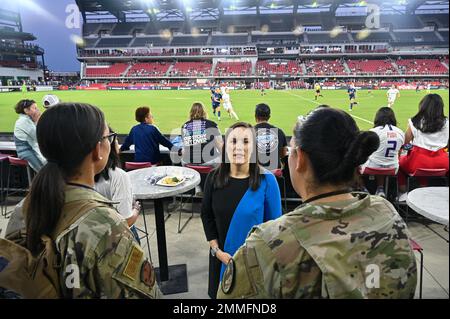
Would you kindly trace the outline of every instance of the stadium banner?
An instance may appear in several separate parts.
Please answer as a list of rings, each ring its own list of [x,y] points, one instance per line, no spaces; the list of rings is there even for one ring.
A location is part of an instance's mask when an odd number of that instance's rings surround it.
[[[155,88],[148,86],[133,86],[133,85],[128,87],[125,89],[132,90],[152,90]]]
[[[36,92],[47,91],[53,91],[53,86],[36,86],[35,89]]]

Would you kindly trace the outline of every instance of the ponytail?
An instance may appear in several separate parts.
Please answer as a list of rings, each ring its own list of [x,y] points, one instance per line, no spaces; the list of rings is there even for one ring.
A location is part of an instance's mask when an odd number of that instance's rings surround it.
[[[65,179],[61,170],[55,162],[48,162],[39,172],[33,180],[30,192],[25,201],[24,210],[26,218],[27,238],[27,247],[35,255],[39,253],[42,249],[42,245],[41,236],[45,234],[51,234],[58,222],[64,205],[65,198],[64,193],[65,183]]]

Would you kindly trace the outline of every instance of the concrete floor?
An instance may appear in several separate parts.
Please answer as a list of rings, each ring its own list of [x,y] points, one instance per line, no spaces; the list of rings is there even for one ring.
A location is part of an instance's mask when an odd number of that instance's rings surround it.
[[[177,299],[187,299],[208,298],[207,292],[208,272],[208,248],[199,214],[200,204],[196,203],[194,207],[196,213],[181,233],[177,233],[178,221],[178,211],[172,212],[171,216],[166,220],[166,236],[169,265],[186,264],[188,276],[188,292],[184,293],[164,296],[164,298]],[[416,222],[410,222],[409,227],[414,239],[423,247],[424,257],[423,298],[429,299],[434,298],[449,299],[449,245],[424,225]],[[158,258],[156,236],[155,222],[152,204],[146,202],[146,216],[150,238],[151,253],[154,265],[158,266]],[[441,234],[448,240],[448,232],[444,231],[442,225],[431,224],[430,227]],[[0,238],[4,235],[8,220],[0,216]],[[187,213],[182,213],[182,223],[191,215]],[[142,215],[137,222],[137,226],[143,228]],[[145,239],[141,244],[147,253]],[[419,270],[419,253],[416,253]],[[417,299],[419,289],[415,292]],[[169,204],[169,209],[173,205]],[[190,207],[189,203],[186,208]]]

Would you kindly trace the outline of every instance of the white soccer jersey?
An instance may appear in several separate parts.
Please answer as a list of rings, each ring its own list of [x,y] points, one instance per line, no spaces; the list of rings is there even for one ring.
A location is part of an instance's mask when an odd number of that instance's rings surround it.
[[[222,96],[224,109],[226,110],[230,110],[228,109],[232,108],[230,96],[228,93],[223,93]]]
[[[398,155],[399,151],[405,140],[405,136],[403,131],[395,126],[387,125],[383,127],[380,126],[370,129],[374,132],[379,136],[380,142],[379,148],[369,157],[368,162],[371,166],[376,165],[378,168],[383,167],[398,167]]]
[[[230,95],[226,93],[223,93],[222,96],[223,102],[226,103],[230,103]]]
[[[389,89],[387,93],[388,95],[388,100],[391,101],[395,101],[396,98],[399,93],[399,90],[397,89],[391,89],[393,88]]]

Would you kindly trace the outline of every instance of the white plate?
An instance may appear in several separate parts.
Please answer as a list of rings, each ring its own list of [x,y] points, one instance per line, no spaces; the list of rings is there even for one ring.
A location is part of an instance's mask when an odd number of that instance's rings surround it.
[[[167,184],[163,182],[166,180],[166,179],[175,177],[177,176],[167,176],[159,180],[156,184],[156,185],[163,186],[171,187],[175,187],[179,185],[185,181],[185,179],[184,177],[180,179],[180,177],[176,177],[179,179],[179,182],[172,184]]]

